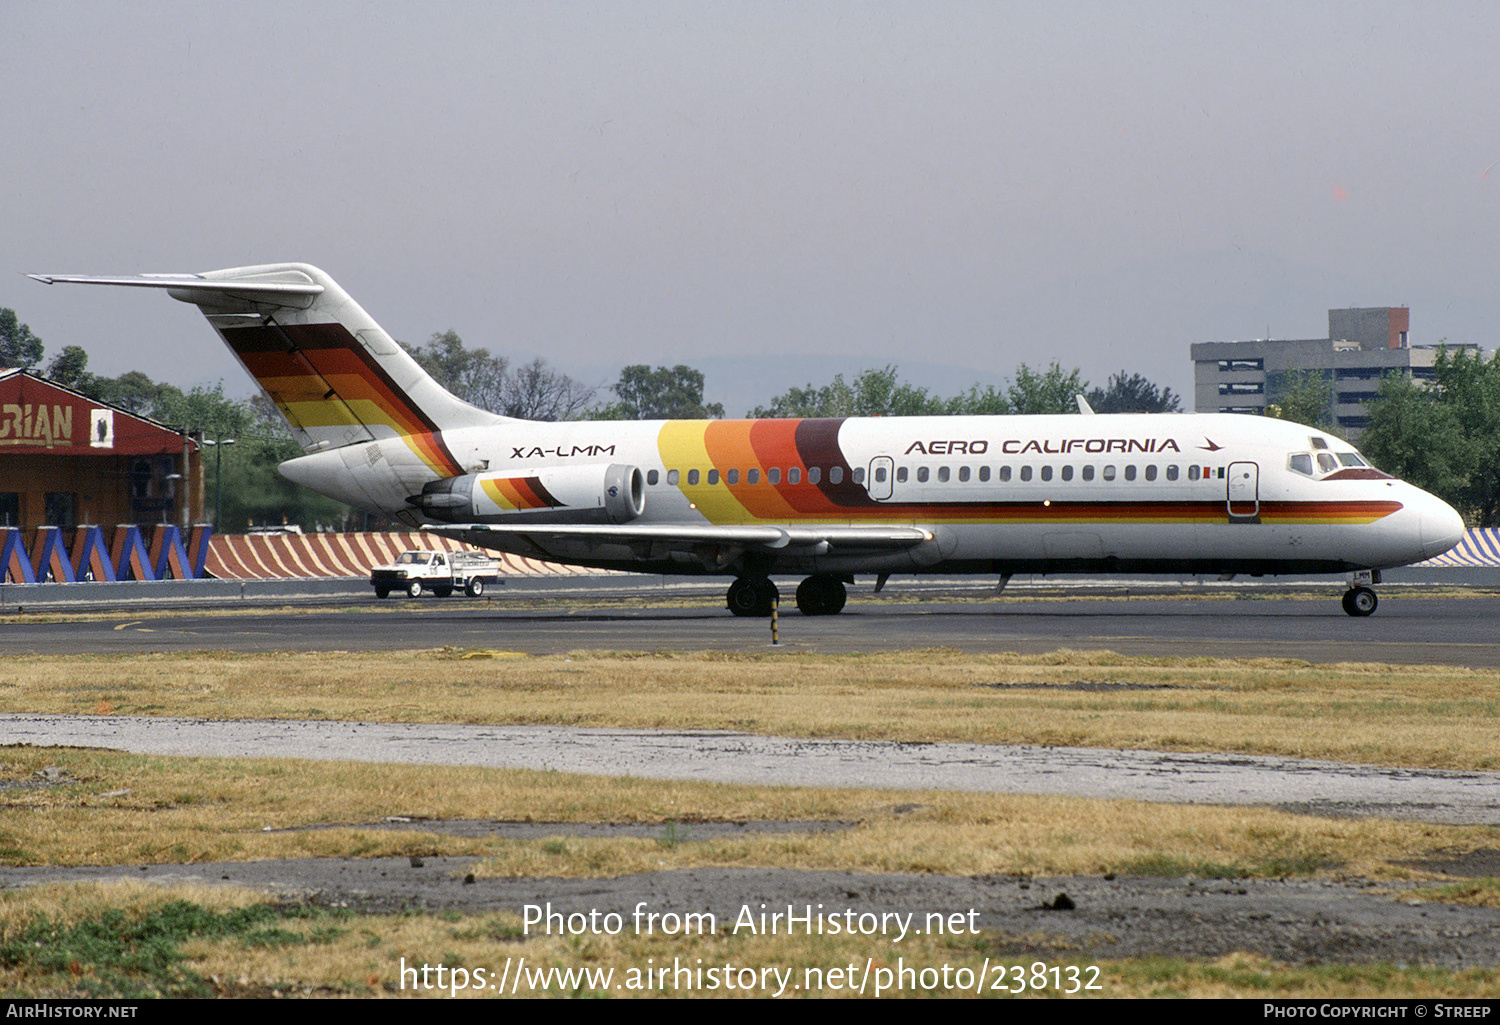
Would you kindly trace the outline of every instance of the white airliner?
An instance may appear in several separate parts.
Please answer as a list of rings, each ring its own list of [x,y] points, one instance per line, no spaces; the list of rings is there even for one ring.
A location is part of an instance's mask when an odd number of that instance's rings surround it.
[[[893,573],[994,574],[1002,585],[1014,574],[1351,574],[1342,607],[1354,617],[1374,612],[1379,570],[1435,557],[1460,541],[1464,522],[1444,501],[1375,469],[1345,441],[1309,427],[1247,415],[1145,414],[549,423],[511,419],[478,409],[446,392],[323,271],[305,264],[278,264],[193,274],[132,277],[32,275],[42,282],[155,287],[198,307],[284,416],[306,453],[280,465],[283,475],[332,498],[486,548],[579,565],[657,573],[733,575],[727,606],[737,615],[768,615],[777,597],[773,574],[803,574],[796,603],[808,615],[840,612],[853,574],[875,574],[877,591]]]

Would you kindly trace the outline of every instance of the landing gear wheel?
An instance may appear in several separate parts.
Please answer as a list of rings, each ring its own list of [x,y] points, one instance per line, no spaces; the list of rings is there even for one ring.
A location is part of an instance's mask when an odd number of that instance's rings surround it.
[[[1363,617],[1371,615],[1376,609],[1378,605],[1378,597],[1374,590],[1365,586],[1358,586],[1352,588],[1343,595],[1342,602],[1342,607],[1347,614],[1354,617]]]
[[[807,578],[797,587],[796,598],[797,605],[802,614],[810,616],[838,614],[847,602],[847,593],[843,583],[838,577],[827,574],[817,574]]]
[[[406,588],[406,592],[409,597],[413,599],[419,598],[423,592],[423,587],[420,580],[412,580]]]
[[[485,586],[483,580],[477,578],[473,578],[468,581],[464,592],[470,597],[478,597],[483,594]]]
[[[779,591],[774,583],[767,578],[738,577],[730,586],[727,595],[727,606],[732,613],[738,616],[769,617],[779,595]]]

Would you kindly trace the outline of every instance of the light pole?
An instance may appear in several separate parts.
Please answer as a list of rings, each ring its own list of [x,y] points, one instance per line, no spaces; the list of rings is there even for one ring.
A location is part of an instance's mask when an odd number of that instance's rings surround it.
[[[222,454],[224,446],[236,444],[236,439],[230,439],[204,440],[204,444],[215,447],[216,451],[216,495],[214,529],[218,531],[222,531],[221,513],[222,509]]]

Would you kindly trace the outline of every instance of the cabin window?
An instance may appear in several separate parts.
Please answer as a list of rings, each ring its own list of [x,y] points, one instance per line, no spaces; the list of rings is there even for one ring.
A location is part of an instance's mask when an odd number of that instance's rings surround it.
[[[799,484],[801,477],[801,469],[797,467],[793,467],[788,470],[787,479],[789,484]]]
[[[807,479],[810,484],[818,484],[821,480],[821,469],[818,467],[809,467],[807,473]]]
[[[865,467],[852,468],[852,479],[855,484],[863,484],[865,477]],[[883,482],[884,477],[880,478]]]
[[[772,485],[779,485],[781,478],[781,473],[780,468],[767,468],[767,482]]]
[[[884,466],[879,466],[874,471],[874,479],[876,483],[885,483],[887,479],[887,468]]]
[[[1177,481],[1179,478],[1179,467],[1174,464],[1166,467],[1166,479],[1169,481]]]
[[[1200,467],[1195,464],[1188,467],[1188,476],[1190,481],[1197,481],[1200,477]]]
[[[929,479],[929,467],[923,466],[918,468],[916,478],[919,483],[926,483]]]
[[[1116,477],[1116,468],[1112,465],[1107,465],[1103,467],[1102,476],[1104,481],[1114,481]]]
[[[759,468],[751,468],[747,470],[746,479],[746,483],[750,485],[758,484],[760,479],[760,472]]]
[[[1086,482],[1093,481],[1095,474],[1095,469],[1093,465],[1084,465],[1081,470],[1081,479]]]
[[[710,485],[715,485],[719,483],[719,471],[716,469],[710,469],[707,473],[707,483]]]
[[[1004,482],[1009,482],[1011,479],[1011,468],[1008,466],[1003,466],[999,468],[999,481]]]
[[[1148,481],[1156,481],[1158,474],[1158,467],[1153,464],[1145,467],[1145,479]]]
[[[895,481],[898,483],[905,483],[908,479],[908,468],[905,466],[896,467],[895,476]]]
[[[1137,477],[1137,467],[1133,465],[1127,465],[1124,469],[1124,479],[1127,481],[1135,481]]]
[[[674,486],[678,484],[679,476],[679,471],[675,469],[670,469],[667,473],[667,483]]]
[[[840,466],[832,466],[829,471],[829,482],[834,485],[841,484],[843,480],[843,468]]]
[[[687,474],[687,483],[690,485],[698,485],[700,473],[698,469],[690,469]]]
[[[959,468],[957,478],[960,483],[967,483],[970,479],[970,468],[967,466],[963,466]]]
[[[655,469],[650,469],[647,474],[647,481],[648,485],[653,486],[658,485],[660,478],[659,471]]]
[[[1040,477],[1042,481],[1051,481],[1053,477],[1053,468],[1049,465],[1041,466]]]
[[[978,470],[978,480],[981,482],[989,482],[991,474],[989,466],[981,466]]]
[[[1064,481],[1070,481],[1073,479],[1074,471],[1072,465],[1066,465],[1061,468],[1061,479]]]
[[[1031,466],[1022,466],[1020,472],[1020,480],[1024,482],[1032,480],[1033,470]]]

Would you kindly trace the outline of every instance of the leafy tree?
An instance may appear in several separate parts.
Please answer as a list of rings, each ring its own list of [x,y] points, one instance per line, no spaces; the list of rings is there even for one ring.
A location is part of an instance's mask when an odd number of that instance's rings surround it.
[[[1287,371],[1269,376],[1266,415],[1272,417],[1314,427],[1331,434],[1340,434],[1333,421],[1333,384],[1331,372],[1307,369]]]
[[[1370,425],[1360,439],[1362,447],[1379,466],[1441,496],[1478,527],[1500,526],[1500,352],[1486,361],[1477,349],[1444,348],[1437,354],[1428,388],[1396,376],[1383,381],[1377,399],[1371,404]]]
[[[1045,414],[1074,413],[1078,411],[1076,396],[1085,392],[1088,387],[1077,368],[1065,373],[1058,363],[1052,362],[1046,370],[1038,373],[1023,363],[1017,369],[1012,383],[1005,392],[1013,414]]]
[[[29,369],[41,361],[44,350],[42,340],[36,337],[28,326],[19,322],[16,312],[7,308],[0,308],[0,368],[19,369]]]
[[[946,412],[942,401],[928,395],[925,389],[899,381],[897,369],[888,364],[885,368],[864,370],[851,382],[846,382],[842,374],[836,375],[832,383],[819,388],[810,384],[805,388],[793,388],[772,400],[770,404],[750,411],[750,417],[832,417],[935,414]]]
[[[1091,389],[1085,396],[1090,406],[1096,413],[1114,413],[1131,412],[1148,413],[1180,411],[1180,397],[1173,393],[1170,387],[1160,388],[1138,372],[1127,377],[1123,369],[1111,376],[1107,387]]]
[[[701,371],[680,364],[671,368],[660,366],[653,369],[647,365],[631,365],[623,368],[619,380],[612,388],[620,400],[599,411],[600,418],[630,420],[722,418],[725,412],[721,403],[703,404],[704,379]]]
[[[1358,441],[1366,456],[1383,470],[1444,498],[1457,508],[1465,507],[1469,462],[1463,429],[1454,410],[1442,402],[1437,392],[1424,387],[1402,374],[1390,374],[1381,381],[1377,398],[1369,404],[1369,423]]]
[[[60,354],[49,363],[44,375],[60,385],[82,391],[91,376],[87,371],[87,353],[82,347],[69,345],[64,347]]]

